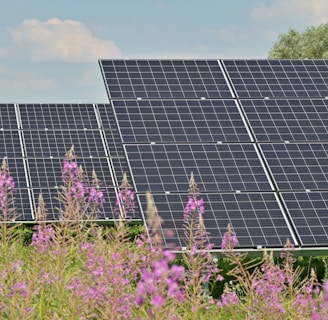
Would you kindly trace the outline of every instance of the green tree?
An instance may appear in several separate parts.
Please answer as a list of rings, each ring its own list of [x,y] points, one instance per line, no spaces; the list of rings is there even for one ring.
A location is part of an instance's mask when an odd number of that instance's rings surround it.
[[[312,59],[328,59],[328,23],[317,26],[312,26],[306,29],[303,33],[298,31],[294,29],[290,29],[287,34],[280,34],[277,41],[273,45],[273,46],[269,52],[268,59],[306,59],[304,58]]]

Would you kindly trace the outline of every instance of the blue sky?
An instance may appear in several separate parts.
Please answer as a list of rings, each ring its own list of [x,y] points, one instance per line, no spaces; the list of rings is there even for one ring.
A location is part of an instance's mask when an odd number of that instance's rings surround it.
[[[97,59],[126,58],[240,58],[244,59],[259,58],[266,58],[269,50],[279,34],[286,33],[291,27],[303,32],[309,26],[328,22],[328,0],[154,0],[58,0],[54,1],[40,0],[0,0],[0,103],[57,103],[88,102],[97,103],[108,102]]]

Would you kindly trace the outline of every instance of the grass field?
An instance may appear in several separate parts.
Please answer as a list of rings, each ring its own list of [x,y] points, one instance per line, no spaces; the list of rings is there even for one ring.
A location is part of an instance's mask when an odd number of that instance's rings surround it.
[[[0,207],[3,219],[0,231],[0,319],[7,319],[218,319],[328,319],[328,285],[325,274],[319,282],[316,271],[309,267],[307,273],[293,256],[293,245],[288,241],[279,259],[275,259],[270,252],[265,252],[262,258],[251,259],[244,253],[239,253],[235,249],[238,244],[238,239],[232,228],[228,226],[221,245],[225,257],[216,261],[210,253],[211,245],[204,240],[208,237],[202,218],[206,214],[201,195],[192,176],[190,182],[189,199],[183,212],[186,250],[178,257],[164,247],[159,230],[162,223],[151,195],[147,194],[148,202],[147,214],[150,236],[141,228],[128,226],[129,216],[134,212],[134,193],[125,177],[122,182],[117,201],[117,218],[112,228],[84,222],[86,217],[94,217],[105,200],[98,181],[94,175],[92,186],[87,186],[72,152],[67,153],[63,166],[63,183],[60,199],[64,209],[60,214],[60,221],[52,224],[47,223],[47,214],[41,194],[38,209],[38,221],[33,230],[8,223],[16,213],[11,209],[14,193],[14,184],[4,160],[0,177]]]

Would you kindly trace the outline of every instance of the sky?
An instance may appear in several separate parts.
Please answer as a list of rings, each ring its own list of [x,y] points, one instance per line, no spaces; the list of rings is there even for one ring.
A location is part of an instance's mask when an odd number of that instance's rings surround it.
[[[266,59],[270,49],[280,34],[286,33],[291,27],[301,32],[312,26],[328,22],[328,0],[92,0],[0,0],[0,103],[107,103],[108,99],[97,59],[195,59],[225,59]]]

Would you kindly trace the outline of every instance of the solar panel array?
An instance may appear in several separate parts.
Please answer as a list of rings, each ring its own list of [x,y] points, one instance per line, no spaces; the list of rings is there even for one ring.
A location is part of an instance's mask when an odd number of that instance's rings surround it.
[[[7,157],[9,168],[16,181],[16,206],[20,221],[34,221],[38,195],[43,193],[51,221],[60,218],[55,208],[61,206],[56,198],[60,189],[63,157],[73,144],[78,163],[82,165],[90,181],[91,174],[94,169],[103,184],[107,201],[98,219],[113,219],[117,192],[125,171],[136,193],[138,201],[137,218],[142,218],[146,224],[146,192],[151,191],[159,213],[165,221],[161,231],[166,244],[184,247],[183,212],[188,199],[188,182],[192,172],[201,191],[205,207],[204,222],[215,248],[219,248],[226,228],[229,222],[238,236],[240,248],[282,247],[288,238],[298,247],[328,246],[328,221],[326,217],[328,197],[328,60],[100,60],[99,62],[109,99],[109,104],[0,104],[0,127],[3,156]]]
[[[95,219],[114,219],[114,209],[116,205],[117,191],[124,173],[117,168],[112,169],[116,159],[123,157],[123,147],[117,142],[118,134],[115,120],[109,104],[4,104],[0,106],[1,118],[1,133],[4,137],[1,141],[3,151],[2,156],[7,158],[9,169],[16,182],[15,199],[15,204],[17,208],[16,221],[32,221],[36,219],[36,215],[39,193],[43,195],[47,210],[47,219],[57,221],[60,217],[58,209],[62,208],[62,203],[58,200],[63,183],[62,174],[63,160],[67,152],[73,144],[78,165],[82,167],[86,176],[86,181],[90,187],[92,180],[92,174],[94,170],[101,182],[101,187],[104,193],[105,202],[101,211],[97,212]],[[101,121],[99,111],[108,113],[108,117]]]
[[[187,201],[188,183],[191,173],[193,173],[205,203],[204,223],[216,248],[220,246],[221,239],[228,223],[232,225],[239,239],[239,247],[282,247],[288,238],[297,246],[328,245],[328,237],[324,231],[328,225],[323,213],[326,208],[324,200],[328,189],[327,133],[328,115],[328,60],[99,60],[108,95],[113,109],[130,175],[139,201],[143,217],[146,223],[146,207],[145,192],[151,191],[159,212],[163,219],[162,234],[167,245],[184,246],[183,223],[183,212]]]

